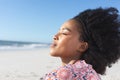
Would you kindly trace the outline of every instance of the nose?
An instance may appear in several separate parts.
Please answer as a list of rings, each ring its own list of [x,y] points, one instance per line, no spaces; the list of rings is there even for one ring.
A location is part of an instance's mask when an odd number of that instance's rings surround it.
[[[58,40],[59,38],[58,39],[58,34],[59,33],[55,34],[53,38],[54,40]]]

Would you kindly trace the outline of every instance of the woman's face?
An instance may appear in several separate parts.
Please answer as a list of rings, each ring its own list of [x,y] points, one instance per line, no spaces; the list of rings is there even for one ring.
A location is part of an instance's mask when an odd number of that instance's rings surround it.
[[[50,51],[50,55],[58,57],[67,58],[75,57],[78,56],[76,57],[80,56],[80,53],[78,52],[80,44],[80,39],[79,41],[80,34],[77,29],[77,26],[81,26],[74,20],[70,20],[66,22],[61,26],[61,27],[57,34],[54,36],[52,46],[51,44]]]

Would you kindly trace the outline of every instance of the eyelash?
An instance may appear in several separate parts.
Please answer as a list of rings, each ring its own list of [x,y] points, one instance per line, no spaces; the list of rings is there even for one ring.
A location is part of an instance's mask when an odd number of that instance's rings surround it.
[[[58,32],[60,33],[58,34],[67,35],[67,33],[62,32]]]
[[[68,35],[66,33],[62,33],[64,35]]]

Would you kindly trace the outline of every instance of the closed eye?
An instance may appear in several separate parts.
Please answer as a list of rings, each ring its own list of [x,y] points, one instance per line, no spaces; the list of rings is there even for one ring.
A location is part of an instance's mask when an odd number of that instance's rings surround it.
[[[71,31],[67,28],[62,28],[64,29],[60,29],[59,33],[65,35],[69,35]]]
[[[66,33],[61,33],[64,35],[69,35]]]

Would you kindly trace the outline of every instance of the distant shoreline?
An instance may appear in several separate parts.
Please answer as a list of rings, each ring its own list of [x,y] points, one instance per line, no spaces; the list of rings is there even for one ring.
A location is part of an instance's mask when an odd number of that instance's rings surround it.
[[[30,49],[35,49],[39,48],[37,49],[42,48],[48,48],[50,45],[50,43],[45,43],[31,42],[27,42],[13,41],[5,41],[7,40],[3,41],[5,40],[0,40],[0,50],[16,50],[21,49],[19,50]]]

